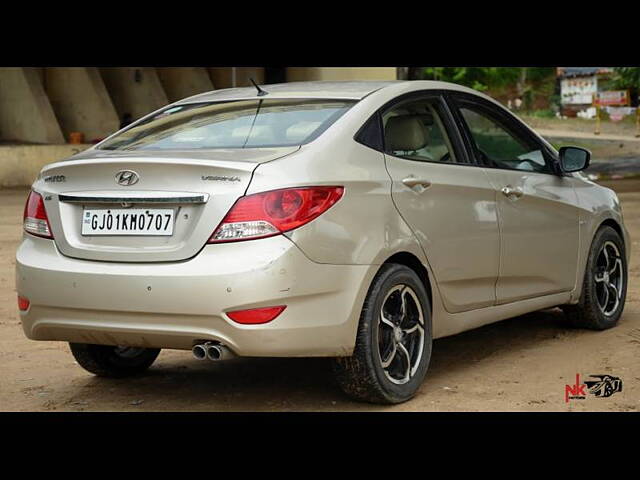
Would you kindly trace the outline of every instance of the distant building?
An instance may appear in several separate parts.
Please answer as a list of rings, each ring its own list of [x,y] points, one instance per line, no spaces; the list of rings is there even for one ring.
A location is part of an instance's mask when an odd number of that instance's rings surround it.
[[[604,79],[609,78],[613,71],[610,67],[558,67],[557,71],[557,75],[560,80],[561,110],[561,114],[566,116],[575,117],[578,112],[586,110],[592,106],[594,94],[599,91]]]

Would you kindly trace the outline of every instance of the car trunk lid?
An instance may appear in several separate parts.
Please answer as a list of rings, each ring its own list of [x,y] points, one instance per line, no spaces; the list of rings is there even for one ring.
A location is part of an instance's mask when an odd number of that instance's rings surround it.
[[[259,163],[270,161],[295,152],[300,147],[285,147],[262,149],[239,149],[204,152],[114,152],[95,150],[46,166],[32,188],[43,195],[47,213],[56,244],[62,254],[80,259],[119,262],[163,262],[184,260],[194,256],[201,250],[214,230],[237,199],[246,192],[254,170]],[[103,235],[82,234],[82,222],[87,213],[106,210],[111,214],[135,212],[171,212],[173,224],[171,235],[127,234],[123,233]],[[118,174],[123,171],[134,172],[137,180],[133,182],[118,182]]]

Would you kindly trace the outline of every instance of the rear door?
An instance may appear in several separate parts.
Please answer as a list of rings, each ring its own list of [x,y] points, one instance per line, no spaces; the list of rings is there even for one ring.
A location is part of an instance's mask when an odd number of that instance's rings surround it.
[[[451,95],[457,107],[456,113],[478,163],[483,164],[495,189],[501,230],[500,274],[496,287],[497,304],[502,304],[524,299],[572,290],[575,286],[579,239],[579,223],[576,194],[569,178],[554,174],[552,151],[513,116],[496,105],[477,96],[456,93]]]
[[[380,119],[384,133],[384,146],[386,166],[392,179],[392,197],[396,206],[421,243],[434,274],[446,309],[451,312],[460,312],[493,305],[495,301],[495,284],[498,273],[499,251],[499,236],[494,189],[483,170],[469,162],[447,108],[441,96],[436,93],[426,93],[401,100],[382,111]]]

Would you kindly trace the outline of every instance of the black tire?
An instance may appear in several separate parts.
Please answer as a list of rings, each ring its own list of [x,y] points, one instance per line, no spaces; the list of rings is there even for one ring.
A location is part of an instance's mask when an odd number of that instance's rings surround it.
[[[415,272],[406,266],[397,264],[384,264],[377,274],[370,287],[361,313],[354,352],[351,357],[340,357],[333,359],[333,370],[337,383],[345,393],[356,400],[374,403],[393,404],[407,401],[415,395],[423,381],[429,365],[432,347],[431,311],[429,299],[423,283]],[[383,365],[382,354],[379,350],[379,339],[388,338],[387,343],[396,341],[395,332],[387,324],[381,325],[381,311],[386,298],[393,295],[398,292],[398,297],[405,298],[406,292],[416,294],[404,301],[409,302],[404,311],[412,310],[415,319],[419,314],[415,306],[415,296],[419,302],[423,320],[422,342],[418,330],[410,334],[419,336],[410,338],[408,334],[403,337],[408,342],[413,342],[403,352],[404,363],[397,366],[412,374],[405,376],[410,379],[404,384],[396,384],[388,377]],[[393,362],[387,368],[394,366],[394,362],[403,362],[389,354],[387,360],[393,357]],[[415,362],[412,368],[412,355],[416,355]],[[402,285],[409,286],[411,291],[404,289]],[[393,352],[402,352],[394,346]],[[422,350],[416,350],[421,342]],[[388,329],[383,334],[382,329]],[[399,328],[403,323],[398,323]]]
[[[75,343],[69,343],[71,351],[79,365],[89,372],[102,377],[106,377],[121,378],[138,374],[148,369],[153,363],[159,354],[161,349],[144,348],[126,349],[120,347],[100,345]]]
[[[598,330],[602,330],[614,327],[618,322],[624,308],[627,288],[627,265],[625,248],[623,240],[615,230],[608,226],[603,226],[595,234],[587,261],[580,300],[577,305],[566,305],[562,307],[565,313],[568,322],[572,327]],[[602,309],[601,304],[605,303],[602,285],[596,285],[597,276],[602,279],[602,256],[601,252],[604,246],[611,252],[611,244],[615,245],[619,253],[620,266],[622,283],[617,306],[611,305],[609,311]],[[614,295],[614,291],[610,290],[606,297],[609,302],[609,295]],[[607,273],[607,284],[610,275]]]

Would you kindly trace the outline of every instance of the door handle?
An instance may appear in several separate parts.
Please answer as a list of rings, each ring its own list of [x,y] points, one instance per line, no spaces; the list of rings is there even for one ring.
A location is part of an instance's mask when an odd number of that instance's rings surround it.
[[[523,190],[519,187],[515,188],[509,185],[507,185],[501,189],[501,191],[504,195],[508,197],[513,197],[511,196],[518,198],[522,197],[524,194]]]
[[[416,178],[412,176],[402,179],[402,183],[412,189],[417,186],[421,186],[425,189],[431,186],[431,182],[429,180]]]

